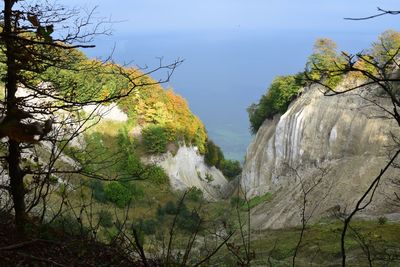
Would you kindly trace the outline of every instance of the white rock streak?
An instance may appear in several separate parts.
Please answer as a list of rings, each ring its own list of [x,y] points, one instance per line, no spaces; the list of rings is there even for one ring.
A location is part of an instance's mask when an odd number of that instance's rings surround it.
[[[242,175],[241,184],[249,198],[269,192],[277,195],[267,208],[260,206],[259,210],[255,210],[254,224],[258,227],[281,227],[300,223],[297,215],[301,192],[299,184],[299,177],[293,172],[294,168],[305,182],[309,182],[320,175],[321,167],[331,170],[325,177],[325,181],[334,183],[329,189],[332,197],[326,198],[326,202],[320,204],[320,212],[339,202],[350,205],[354,202],[357,196],[369,182],[387,159],[387,152],[386,148],[390,143],[390,133],[398,133],[398,127],[393,120],[382,119],[382,109],[371,107],[369,102],[355,94],[351,94],[329,97],[325,97],[316,85],[306,90],[301,97],[291,104],[286,113],[264,122],[248,149]],[[364,92],[357,92],[368,98],[374,97]],[[318,196],[311,197],[310,201],[318,202]],[[323,195],[324,190],[318,190],[319,198]],[[376,210],[385,209],[381,206],[375,205]],[[381,105],[391,105],[382,101]],[[329,188],[325,183],[324,188]]]
[[[104,119],[121,122],[124,122],[128,120],[128,118],[127,114],[122,111],[117,105],[115,102],[107,106],[101,105],[88,105],[83,107],[83,109],[87,114],[91,114],[94,110],[95,115],[100,116]]]

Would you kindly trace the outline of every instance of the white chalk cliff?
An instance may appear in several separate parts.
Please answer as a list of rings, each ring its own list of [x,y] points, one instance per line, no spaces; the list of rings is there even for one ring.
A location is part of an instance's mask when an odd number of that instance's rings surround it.
[[[162,155],[154,155],[145,160],[147,162],[155,163],[163,168],[169,177],[171,186],[174,190],[186,190],[192,187],[195,187],[199,189],[203,192],[205,198],[209,200],[217,200],[225,196],[228,185],[228,182],[220,170],[214,167],[211,167],[206,164],[202,155],[198,152],[196,147],[180,146],[175,155],[173,155],[169,152]]]
[[[293,102],[283,115],[277,115],[271,120],[266,120],[258,131],[253,141],[248,148],[242,176],[241,184],[249,198],[269,192],[273,194],[273,201],[257,206],[252,212],[252,223],[254,228],[278,228],[300,224],[300,208],[303,202],[304,192],[316,185],[307,195],[306,215],[316,220],[329,215],[330,211],[335,210],[345,213],[353,208],[355,203],[388,160],[393,143],[392,134],[397,135],[400,130],[394,120],[387,119],[388,115],[370,101],[375,101],[381,105],[390,107],[390,103],[379,97],[379,90],[370,88],[336,96],[324,96],[322,92],[323,88],[315,85],[305,89],[301,96]],[[390,179],[385,177],[370,207],[359,215],[369,217],[387,215],[398,212],[395,207],[386,203],[393,194]],[[387,176],[392,175],[399,170],[391,169]]]

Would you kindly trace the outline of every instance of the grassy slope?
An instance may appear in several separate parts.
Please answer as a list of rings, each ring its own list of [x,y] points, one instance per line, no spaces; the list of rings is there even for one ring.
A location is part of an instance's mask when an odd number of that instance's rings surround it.
[[[374,261],[377,266],[384,263],[378,259],[383,259],[387,256],[385,251],[392,248],[400,249],[400,237],[398,233],[400,229],[400,224],[396,223],[390,223],[380,224],[375,221],[356,221],[352,223],[352,228],[356,231],[351,231],[346,239],[347,257],[349,266],[367,266],[368,262],[367,257],[361,246],[361,240],[368,245]],[[299,251],[297,262],[299,266],[308,266],[312,264],[319,266],[335,266],[340,265],[341,261],[340,254],[340,238],[342,227],[341,222],[331,222],[312,225],[306,229],[305,236]],[[260,232],[255,234],[252,245],[257,254],[257,263],[262,264],[270,256],[274,266],[287,266],[291,264],[294,249],[299,239],[301,229],[297,228],[289,228],[291,229],[273,230]],[[395,266],[400,262],[396,262],[388,266]],[[361,238],[357,239],[358,234]]]

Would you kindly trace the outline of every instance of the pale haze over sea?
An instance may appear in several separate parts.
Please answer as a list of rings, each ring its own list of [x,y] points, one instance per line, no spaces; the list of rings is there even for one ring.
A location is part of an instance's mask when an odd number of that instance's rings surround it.
[[[226,157],[242,160],[251,138],[246,109],[249,105],[259,99],[275,76],[295,73],[303,70],[307,57],[312,51],[312,47],[316,38],[323,37],[331,38],[338,43],[339,49],[354,53],[366,48],[386,29],[400,30],[400,16],[387,16],[365,21],[347,21],[343,17],[357,17],[375,14],[377,7],[400,10],[398,1],[381,1],[349,0],[326,1],[314,0],[310,1],[220,0],[191,1],[183,0],[144,0],[121,1],[93,0],[87,1],[65,0],[57,2],[70,6],[97,7],[97,17],[108,17],[117,22],[113,26],[113,35],[99,37],[95,43],[98,47],[84,51],[90,56],[107,58],[115,44],[114,59],[121,64],[133,61],[133,65],[156,67],[159,63],[158,57],[163,57],[163,63],[170,63],[179,58],[184,60],[165,87],[170,87],[187,99],[192,110],[205,124],[210,136],[223,150]],[[162,72],[154,77],[162,78]]]

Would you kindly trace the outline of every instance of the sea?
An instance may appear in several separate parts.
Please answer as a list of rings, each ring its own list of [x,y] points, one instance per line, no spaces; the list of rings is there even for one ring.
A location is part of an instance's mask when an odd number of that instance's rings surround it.
[[[166,88],[171,88],[187,100],[192,111],[202,120],[206,127],[210,138],[222,148],[226,158],[238,160],[243,162],[248,145],[254,137],[249,130],[247,107],[259,100],[261,96],[267,92],[269,85],[275,76],[292,74],[303,71],[308,57],[312,52],[314,42],[318,37],[330,38],[337,42],[339,51],[345,51],[355,53],[369,47],[371,43],[377,39],[378,33],[366,30],[362,32],[340,31],[289,31],[281,30],[249,31],[243,32],[239,28],[223,31],[175,31],[155,33],[116,33],[112,36],[100,36],[95,42],[96,48],[84,51],[90,56],[104,59],[111,55],[117,63],[129,65],[151,70],[162,64],[166,65],[178,60],[184,60],[176,69],[168,82],[162,85]],[[168,75],[164,69],[151,75],[156,79],[163,79]]]

